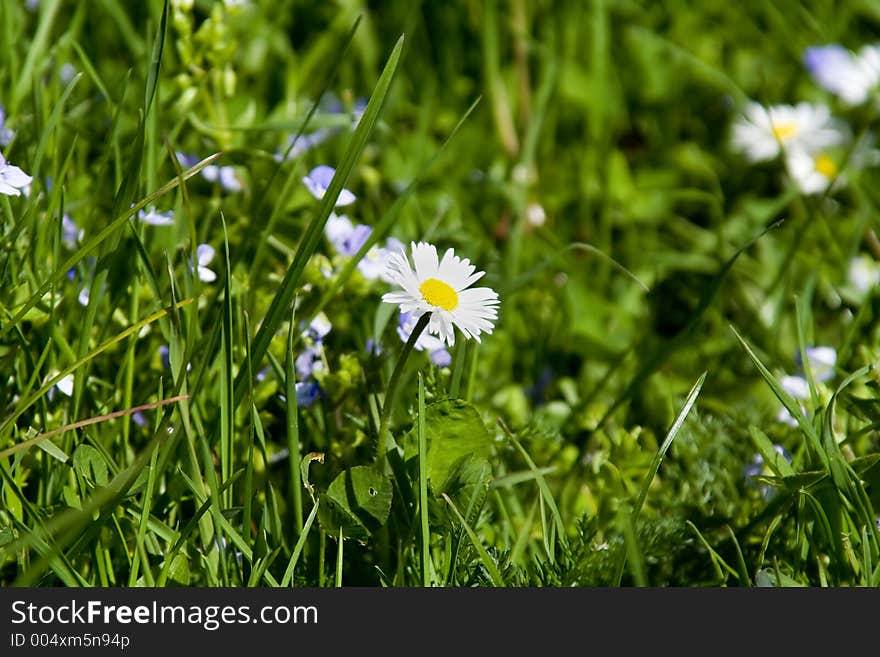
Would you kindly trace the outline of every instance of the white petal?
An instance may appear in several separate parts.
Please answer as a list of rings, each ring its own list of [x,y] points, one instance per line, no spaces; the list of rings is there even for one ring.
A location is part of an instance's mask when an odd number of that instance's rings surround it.
[[[415,268],[416,277],[421,282],[429,278],[438,278],[439,261],[437,251],[435,245],[423,242],[417,244],[413,243],[411,245],[412,257]]]
[[[73,395],[74,377],[72,374],[68,374],[58,381],[56,384],[57,389],[65,395],[69,397]]]
[[[215,255],[215,250],[210,244],[202,244],[197,247],[197,261],[200,266],[204,266],[210,263],[213,259]]]

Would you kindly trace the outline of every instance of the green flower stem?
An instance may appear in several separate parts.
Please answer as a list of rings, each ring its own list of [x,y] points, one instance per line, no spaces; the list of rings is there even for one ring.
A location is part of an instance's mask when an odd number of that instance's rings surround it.
[[[387,388],[381,413],[376,452],[376,466],[384,466],[384,462],[387,443],[386,438],[386,432],[389,419],[397,386],[409,355],[430,319],[430,313],[425,313],[418,320],[402,350],[393,371]]]

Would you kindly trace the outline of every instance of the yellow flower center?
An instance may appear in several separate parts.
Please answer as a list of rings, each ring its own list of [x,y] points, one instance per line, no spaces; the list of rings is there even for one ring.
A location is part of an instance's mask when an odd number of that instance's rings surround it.
[[[434,278],[428,278],[421,284],[419,289],[424,299],[430,304],[444,309],[448,311],[454,310],[458,304],[458,296],[455,290],[445,282]]]
[[[777,125],[773,123],[772,129],[774,137],[779,141],[783,141],[796,133],[797,129],[796,125],[792,123],[783,123]]]
[[[838,169],[836,163],[831,158],[823,154],[819,154],[814,161],[816,170],[826,178],[833,178],[837,173]]]

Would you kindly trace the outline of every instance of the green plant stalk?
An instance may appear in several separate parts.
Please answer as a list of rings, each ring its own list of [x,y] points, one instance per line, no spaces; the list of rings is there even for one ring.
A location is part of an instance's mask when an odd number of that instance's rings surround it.
[[[397,386],[409,355],[429,321],[431,314],[426,312],[419,319],[411,333],[401,352],[391,376],[386,392],[381,414],[377,442],[377,447],[375,463],[384,469],[384,465],[386,442],[385,436]]]
[[[295,383],[295,357],[293,347],[296,335],[295,325],[295,305],[291,315],[288,334],[288,342],[285,362],[287,431],[291,483],[290,483],[295,525],[298,537],[303,533],[303,525],[302,484],[301,480],[300,465],[302,459],[299,435],[298,410]]]
[[[418,375],[418,425],[419,489],[419,509],[421,536],[422,583],[424,587],[429,587],[432,583],[430,575],[431,568],[430,555],[430,541],[427,486],[427,441],[425,421],[425,392],[424,381],[421,373]]]

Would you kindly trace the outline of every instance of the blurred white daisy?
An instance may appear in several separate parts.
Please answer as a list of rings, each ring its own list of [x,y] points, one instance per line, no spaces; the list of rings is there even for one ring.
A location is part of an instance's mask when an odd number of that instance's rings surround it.
[[[791,178],[802,192],[807,195],[823,193],[833,181],[835,187],[838,187],[844,183],[844,178],[839,175],[839,168],[837,163],[830,155],[825,152],[810,153],[800,148],[791,148],[786,151],[786,168]]]
[[[807,68],[819,86],[839,97],[847,105],[858,105],[866,102],[880,84],[880,46],[872,45],[863,47],[857,54],[837,44],[808,47],[804,53],[804,61]]]
[[[335,173],[335,169],[325,165],[321,165],[311,170],[308,175],[302,178],[302,182],[313,196],[318,200],[322,199],[324,195],[329,187]],[[335,204],[336,207],[342,207],[350,205],[356,200],[356,196],[350,191],[343,188],[340,192]]]
[[[0,155],[0,194],[15,196],[20,196],[22,191],[30,186],[32,177],[24,173],[19,167],[8,164],[1,152]]]
[[[743,115],[735,123],[733,127],[732,139],[734,147],[743,152],[748,159],[754,162],[775,159],[783,149],[788,150],[798,148],[810,153],[819,151],[843,143],[847,137],[842,128],[832,117],[830,111],[826,106],[800,102],[797,106],[785,105],[777,105],[766,108],[759,103],[751,102],[745,107]]]
[[[457,326],[467,339],[472,337],[479,342],[481,332],[492,333],[500,301],[496,292],[488,287],[470,288],[485,272],[475,272],[475,266],[467,259],[461,259],[455,255],[453,249],[448,249],[440,261],[436,246],[423,242],[411,242],[411,252],[414,269],[404,251],[390,254],[387,276],[403,290],[386,293],[382,298],[383,302],[399,304],[401,311],[411,313],[418,320],[424,314],[429,313],[428,332],[437,336],[449,346],[454,344],[453,326]]]
[[[864,295],[868,293],[872,288],[880,284],[880,263],[869,256],[861,254],[850,260],[847,275],[848,282],[859,294]]]

